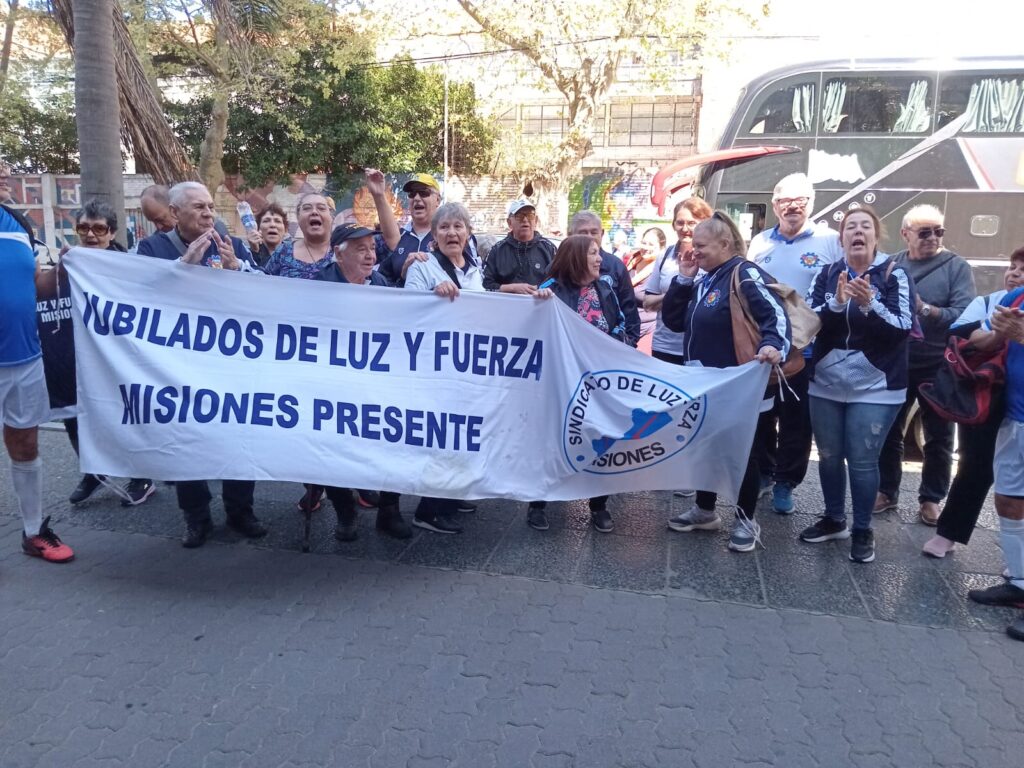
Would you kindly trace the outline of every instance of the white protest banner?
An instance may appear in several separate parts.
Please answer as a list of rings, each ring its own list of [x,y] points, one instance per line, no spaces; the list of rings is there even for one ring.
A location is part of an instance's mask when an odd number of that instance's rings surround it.
[[[230,272],[126,254],[75,248],[64,259],[71,278],[77,361],[81,460],[83,472],[164,479],[239,479],[297,481],[455,498],[571,499],[628,491],[696,487],[736,498],[769,370],[758,363],[725,370],[675,367],[644,355],[595,330],[557,299],[464,293],[453,302],[428,293]]]

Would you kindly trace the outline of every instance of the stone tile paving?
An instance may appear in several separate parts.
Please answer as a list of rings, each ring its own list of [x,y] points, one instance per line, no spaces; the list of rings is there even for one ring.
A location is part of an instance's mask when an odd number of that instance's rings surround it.
[[[797,513],[787,517],[775,515],[764,500],[759,513],[765,547],[752,556],[726,551],[731,509],[720,506],[724,529],[715,533],[680,534],[667,531],[665,520],[693,503],[665,492],[628,494],[611,498],[610,506],[617,528],[606,536],[592,530],[585,501],[550,504],[551,531],[537,533],[525,525],[525,504],[494,500],[480,501],[480,512],[462,516],[466,531],[460,536],[440,536],[418,531],[412,541],[400,542],[376,534],[373,509],[361,513],[359,540],[345,545],[333,540],[334,514],[327,499],[314,521],[312,551],[358,559],[517,576],[593,586],[783,608],[931,626],[1002,631],[1014,612],[977,607],[966,600],[966,589],[995,582],[1003,568],[991,501],[969,546],[940,561],[922,556],[919,547],[934,532],[915,520],[917,473],[906,471],[901,511],[876,517],[877,561],[867,567],[848,562],[848,541],[809,546],[797,540],[796,533],[814,520],[821,503],[814,464],[806,482],[796,491]],[[177,539],[182,528],[173,487],[160,484],[157,494],[143,506],[125,510],[111,492],[104,489],[75,509],[65,500],[79,478],[75,457],[61,431],[44,430],[41,437],[46,464],[44,499],[56,522]],[[271,535],[259,542],[244,542],[251,548],[299,551],[302,520],[294,508],[302,486],[285,483],[259,483],[256,494],[256,513],[270,525]],[[214,520],[219,524],[212,541],[235,542],[239,537],[222,527],[223,513],[219,499],[214,502]],[[13,497],[6,484],[0,492],[0,511],[12,512]],[[416,498],[406,496],[401,503],[406,517],[411,517]]]
[[[0,768],[199,766],[579,766],[1019,766],[1024,752],[1024,646],[999,634],[1011,614],[971,606],[963,590],[996,580],[1001,566],[993,531],[980,529],[970,548],[941,563],[922,558],[917,547],[927,533],[906,513],[878,522],[879,562],[862,568],[849,563],[843,545],[804,547],[792,538],[813,516],[816,495],[811,483],[800,489],[796,517],[763,516],[765,549],[752,556],[726,552],[725,533],[691,537],[666,532],[663,519],[687,502],[662,492],[615,498],[616,534],[600,536],[588,527],[585,503],[552,505],[553,530],[541,534],[525,528],[522,506],[487,500],[459,538],[423,534],[404,544],[379,538],[365,512],[359,541],[350,546],[334,542],[330,507],[317,517],[313,554],[299,554],[298,486],[259,484],[256,512],[271,524],[272,535],[254,546],[219,528],[213,542],[194,552],[177,546],[180,523],[169,486],[141,508],[124,509],[106,491],[72,512],[65,499],[79,477],[63,434],[43,434],[47,505],[80,558],[62,567],[22,557],[7,483],[0,491]]]

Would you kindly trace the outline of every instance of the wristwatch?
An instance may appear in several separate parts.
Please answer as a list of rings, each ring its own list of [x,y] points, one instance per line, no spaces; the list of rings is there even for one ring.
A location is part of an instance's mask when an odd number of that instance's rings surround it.
[[[932,310],[932,306],[928,304],[923,304],[918,312],[919,316],[924,317],[928,317]]]

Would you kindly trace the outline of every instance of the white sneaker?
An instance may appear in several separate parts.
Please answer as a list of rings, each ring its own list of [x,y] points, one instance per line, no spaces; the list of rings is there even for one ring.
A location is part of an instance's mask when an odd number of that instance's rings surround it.
[[[696,530],[702,530],[713,531],[721,528],[721,520],[716,511],[703,510],[695,504],[688,510],[668,520],[668,527],[672,530],[679,532],[688,532]]]

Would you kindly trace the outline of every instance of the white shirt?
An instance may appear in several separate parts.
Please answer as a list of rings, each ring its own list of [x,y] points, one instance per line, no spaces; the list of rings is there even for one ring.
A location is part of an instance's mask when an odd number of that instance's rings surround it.
[[[778,227],[762,231],[751,240],[747,257],[775,278],[777,282],[791,286],[802,298],[808,295],[819,272],[823,267],[841,260],[843,256],[838,233],[823,223],[816,224],[808,221],[802,230],[792,240],[788,240],[778,232]]]
[[[646,285],[644,294],[651,295],[665,295],[672,281],[678,273],[678,262],[676,256],[677,244],[668,248],[655,265]],[[660,309],[656,318],[656,324],[652,339],[652,350],[675,355],[683,355],[683,340],[684,334],[671,331],[664,324]]]
[[[436,258],[431,258],[426,261],[415,261],[408,267],[405,283],[405,289],[432,291],[440,284],[444,282],[451,282],[450,277],[441,267]],[[468,291],[484,291],[483,282],[483,271],[478,265],[467,260],[464,269],[455,268],[459,281],[461,290]]]

